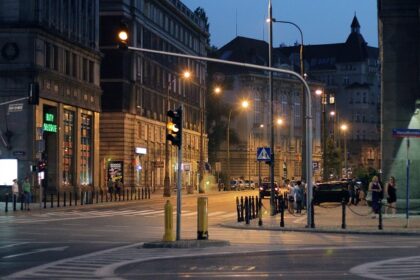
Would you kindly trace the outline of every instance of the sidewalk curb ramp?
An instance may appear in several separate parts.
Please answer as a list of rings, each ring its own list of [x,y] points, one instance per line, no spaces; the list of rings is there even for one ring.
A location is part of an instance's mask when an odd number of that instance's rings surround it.
[[[191,240],[185,239],[187,240],[169,241],[160,241],[144,243],[142,247],[143,248],[175,248],[179,249],[186,248],[197,248],[218,247],[222,247],[231,245],[229,241],[221,240]]]

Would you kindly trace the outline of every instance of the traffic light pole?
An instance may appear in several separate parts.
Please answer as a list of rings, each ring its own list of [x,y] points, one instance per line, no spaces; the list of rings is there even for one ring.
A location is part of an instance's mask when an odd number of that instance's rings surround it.
[[[182,169],[181,171],[182,165],[182,135],[181,137],[181,141],[179,146],[178,147],[178,159],[177,180],[177,203],[176,222],[177,220],[176,227],[176,239],[177,241],[181,239],[181,198],[182,178]],[[183,105],[181,105],[180,109],[182,113],[183,111]],[[182,114],[181,117],[181,127],[183,122]],[[182,133],[182,128],[181,130],[181,135]]]

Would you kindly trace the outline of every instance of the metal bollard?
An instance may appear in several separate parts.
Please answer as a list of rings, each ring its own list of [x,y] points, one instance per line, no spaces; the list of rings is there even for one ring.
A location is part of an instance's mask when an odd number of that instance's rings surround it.
[[[5,196],[5,212],[8,212],[8,206],[9,196],[7,193]]]
[[[78,196],[78,192],[77,191],[73,194],[75,195],[74,199],[74,203],[76,207],[77,206]]]
[[[60,206],[60,192],[57,192],[57,208],[61,207]]]
[[[315,228],[315,224],[314,215],[315,217],[314,208],[314,201],[312,198],[311,203],[311,222],[312,220],[311,224],[311,228]]]
[[[252,219],[255,219],[256,218],[255,211],[255,198],[253,195],[251,199],[252,203],[251,201],[252,209]]]
[[[144,188],[142,188],[141,191],[141,198],[143,201],[144,197]]]
[[[64,191],[63,196],[63,207],[66,207],[66,191]]]
[[[128,202],[130,200],[129,197],[130,199],[129,194],[129,189],[126,190],[126,197]]]
[[[241,222],[245,220],[244,217],[244,208],[245,210],[244,203],[244,199],[242,195],[241,197],[241,202],[240,206],[241,216],[240,214],[241,218]]]
[[[96,200],[96,204],[100,203],[99,202],[99,191],[97,191],[95,192]]]
[[[285,226],[284,223],[284,216],[285,206],[284,197],[281,197],[279,204],[280,204],[280,227],[284,227]]]
[[[84,203],[84,194],[83,190],[80,194],[80,205],[83,205]]]
[[[174,241],[173,228],[173,208],[169,200],[168,199],[164,207],[164,211],[165,215],[164,214],[165,224],[165,232],[163,237],[163,241],[169,242]]]
[[[101,199],[101,203],[103,203],[103,190],[100,190]]]
[[[72,206],[72,193],[73,192],[69,191],[69,206]]]
[[[118,201],[121,201],[121,189],[118,193]]]
[[[16,199],[16,194],[13,194],[13,211],[16,211],[16,203],[17,197]]]
[[[383,229],[382,212],[382,200],[379,200],[379,222],[378,229],[381,230]]]
[[[152,198],[151,197],[151,194],[150,187],[148,187],[148,199]]]
[[[116,202],[117,200],[117,194],[115,190],[114,193],[114,197],[113,201]],[[112,202],[112,199],[111,200]]]
[[[342,223],[341,227],[342,229],[346,229],[346,200],[347,199],[343,198],[342,203]]]
[[[125,200],[125,191],[126,190],[122,189],[123,199],[124,202]]]
[[[23,211],[24,207],[24,197],[25,197],[23,193],[20,195],[20,201],[21,207],[20,205],[20,210]]]
[[[209,235],[208,234],[208,198],[206,197],[198,197],[197,204],[197,240],[208,240]]]
[[[249,200],[247,196],[245,198],[245,224],[249,225]]]
[[[241,222],[240,209],[239,199],[240,198],[236,197],[236,202],[237,218],[237,222]]]
[[[261,226],[263,225],[262,218],[262,200],[260,196],[258,199],[257,197],[258,203],[258,216],[259,218],[258,225]]]
[[[50,208],[51,208],[55,207],[53,205],[53,193],[51,193],[50,196]]]

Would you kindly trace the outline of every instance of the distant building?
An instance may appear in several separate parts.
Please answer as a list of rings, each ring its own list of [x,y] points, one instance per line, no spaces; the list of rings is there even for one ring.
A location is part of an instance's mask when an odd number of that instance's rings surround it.
[[[420,12],[420,2],[416,0],[378,0],[379,34],[380,57],[382,66],[381,72],[382,78],[382,157],[383,181],[387,180],[391,176],[395,176],[398,186],[398,197],[406,197],[406,183],[410,184],[410,198],[420,198],[420,171],[420,142],[418,138],[399,138],[393,137],[393,129],[420,129]],[[410,160],[410,175],[407,182],[407,160]]]
[[[304,45],[305,72],[310,81],[318,81],[325,84],[325,94],[326,114],[327,118],[326,123],[329,134],[333,135],[343,152],[344,137],[347,137],[349,177],[354,169],[360,167],[380,169],[380,66],[378,62],[379,57],[378,48],[368,46],[360,31],[360,25],[356,16],[354,16],[351,26],[350,34],[344,43],[317,45]],[[283,56],[287,57],[296,70],[299,66],[299,46],[293,47],[281,47],[277,49]],[[341,123],[347,123],[349,128],[346,136],[341,133],[339,127]],[[335,111],[335,116],[330,115],[330,111]]]
[[[209,64],[209,76],[214,78],[211,82],[215,84],[219,83],[223,90],[220,98],[230,105],[231,110],[225,112],[230,132],[237,137],[224,141],[217,149],[215,159],[221,162],[223,173],[232,178],[242,177],[243,179],[262,180],[269,176],[269,167],[263,162],[257,162],[257,147],[268,147],[270,142],[270,98],[268,88],[268,76],[266,72],[240,67],[215,64]],[[282,178],[297,179],[301,178],[302,152],[302,120],[304,116],[303,109],[301,105],[302,85],[298,80],[287,75],[275,73],[273,80],[273,90],[275,98],[274,108],[275,120],[279,118],[284,122],[280,125],[275,122],[275,178],[279,183]],[[245,63],[268,65],[268,42],[242,37],[236,37],[212,55],[217,58]],[[316,179],[320,178],[321,155],[320,128],[320,103],[314,95],[312,100],[313,132],[313,149],[314,175]],[[280,61],[281,54],[276,52],[274,56],[274,67],[284,68]],[[311,91],[322,88],[323,84],[309,81]],[[249,100],[250,107],[246,109],[240,109],[241,100]],[[220,124],[214,124],[214,129],[220,129]],[[287,60],[283,56],[281,60]]]
[[[101,56],[99,52],[99,0],[44,1],[14,0],[2,0],[0,4],[0,103],[28,96],[28,87],[30,83],[38,84],[41,98],[37,106],[28,105],[26,100],[16,102],[14,106],[0,105],[0,159],[18,159],[18,176],[20,180],[29,175],[36,186],[43,185],[48,191],[90,189],[99,186],[99,119],[101,91],[99,85],[99,69]],[[31,171],[30,166],[36,166],[41,160],[46,162],[46,170],[42,172]]]
[[[103,90],[101,122],[101,155],[100,162],[103,169],[102,186],[106,180],[115,179],[115,167],[120,174],[118,179],[122,179],[126,186],[142,186],[160,188],[164,183],[164,175],[167,107],[173,109],[183,104],[184,108],[184,124],[183,157],[184,169],[183,182],[187,185],[197,186],[198,167],[197,163],[200,159],[201,146],[203,146],[202,155],[205,162],[207,158],[207,142],[202,119],[205,110],[204,97],[206,93],[206,63],[167,56],[146,54],[141,52],[125,51],[116,48],[117,43],[116,38],[121,22],[125,22],[128,26],[130,34],[129,45],[139,47],[196,55],[206,56],[208,32],[204,21],[191,11],[180,0],[149,1],[101,0],[100,15],[101,36],[100,45],[104,55],[101,73],[101,85]],[[176,149],[172,148],[169,166],[171,185],[175,186],[176,164]],[[185,69],[191,70],[192,80],[184,81],[180,76]]]

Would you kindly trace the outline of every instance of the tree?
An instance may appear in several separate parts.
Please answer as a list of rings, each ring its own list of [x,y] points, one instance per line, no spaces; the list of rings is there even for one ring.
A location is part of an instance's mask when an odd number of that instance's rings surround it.
[[[326,148],[325,154],[326,152],[325,160],[325,164],[324,168],[328,169],[328,174],[333,174],[334,178],[335,177],[341,176],[341,164],[342,166],[341,157],[341,150],[337,147],[333,138],[328,136]]]

